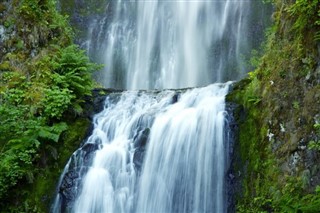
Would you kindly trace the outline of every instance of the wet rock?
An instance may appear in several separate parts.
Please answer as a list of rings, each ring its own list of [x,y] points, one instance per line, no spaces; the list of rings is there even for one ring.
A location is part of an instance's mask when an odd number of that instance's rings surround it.
[[[110,103],[117,102],[121,96],[121,94],[122,90],[111,89],[97,88],[92,90],[92,96],[87,96],[84,98],[85,104],[84,110],[85,114],[84,116],[85,116],[92,120],[94,115],[100,112],[104,109],[105,105],[105,101],[107,97],[109,100],[113,100]]]
[[[136,149],[134,154],[133,161],[133,162],[135,166],[135,168],[139,174],[141,172],[142,164],[143,166],[143,161],[145,154],[146,149],[142,147],[141,147],[137,149]]]
[[[235,194],[239,194],[241,190],[241,171],[235,171],[235,167],[236,163],[240,161],[240,157],[239,153],[236,153],[235,148],[235,144],[237,136],[239,129],[238,125],[235,119],[236,108],[239,106],[235,104],[227,101],[226,106],[227,115],[226,117],[227,119],[225,127],[225,141],[229,146],[229,152],[227,158],[227,168],[229,168],[226,175],[226,181],[227,199],[228,197],[227,204],[227,212],[235,212],[236,205],[235,198]]]
[[[144,130],[139,132],[138,134],[134,139],[134,146],[135,148],[140,147],[144,147],[146,144],[150,133],[150,129],[148,128],[144,129]]]
[[[146,149],[146,145],[149,137],[150,131],[150,129],[149,128],[145,128],[145,129],[139,132],[134,138],[134,147],[136,148],[133,159],[133,162],[137,171],[140,172],[143,164],[143,161]]]
[[[176,93],[172,98],[172,104],[176,103],[177,101],[178,103],[179,96],[180,95]]]
[[[89,143],[87,143],[83,145],[81,149],[86,152],[88,153],[93,152],[99,149],[99,145],[97,144]]]
[[[62,181],[61,185],[59,189],[59,193],[62,195],[65,200],[70,201],[75,199],[77,194],[75,190],[77,181],[79,177],[79,176],[78,172],[72,170],[66,173]]]
[[[94,155],[95,151],[99,149],[99,144],[87,143],[86,144],[85,143],[81,149],[84,153],[83,154],[84,164],[86,165],[90,165],[92,162]]]
[[[70,212],[67,210],[71,207],[78,196],[81,186],[80,188],[81,181],[84,176],[88,171],[89,167],[76,167],[71,170],[65,173],[61,182],[58,193],[60,194],[61,198],[61,212]]]

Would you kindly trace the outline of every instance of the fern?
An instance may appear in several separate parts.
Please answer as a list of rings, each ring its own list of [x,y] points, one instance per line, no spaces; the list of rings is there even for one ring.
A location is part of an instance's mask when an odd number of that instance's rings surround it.
[[[58,158],[58,152],[56,148],[51,145],[47,145],[46,148],[49,152],[50,154],[53,158],[53,159],[57,160]]]
[[[51,140],[55,142],[59,142],[58,141],[62,132],[67,130],[68,128],[67,124],[63,122],[55,124],[54,125],[49,127],[50,126],[45,126],[40,128],[39,133],[39,137],[46,140]]]

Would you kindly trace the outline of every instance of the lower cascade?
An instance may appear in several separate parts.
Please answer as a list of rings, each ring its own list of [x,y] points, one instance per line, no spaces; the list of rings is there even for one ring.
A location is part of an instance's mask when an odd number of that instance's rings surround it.
[[[73,154],[65,168],[59,183],[57,195],[52,212],[148,212],[227,212],[227,186],[226,179],[228,167],[229,140],[228,129],[228,115],[225,104],[225,96],[228,92],[230,83],[219,83],[200,88],[181,90],[147,91],[128,91],[121,94],[111,94],[106,97],[104,110],[94,116],[93,123],[94,127],[92,134],[82,146]]]

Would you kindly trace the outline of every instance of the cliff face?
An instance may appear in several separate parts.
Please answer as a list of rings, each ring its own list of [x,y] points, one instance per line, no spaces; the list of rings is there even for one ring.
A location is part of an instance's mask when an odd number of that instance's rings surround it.
[[[69,21],[72,26],[74,30],[76,35],[75,39],[75,43],[79,44],[81,46],[86,46],[85,42],[87,38],[87,34],[90,28],[91,28],[90,24],[96,20],[99,16],[103,14],[107,14],[112,15],[112,10],[111,5],[108,0],[85,0],[87,1],[81,0],[59,0],[57,5],[59,11],[63,14],[68,16]]]
[[[319,157],[320,151],[320,85],[320,48],[319,44],[320,26],[319,18],[320,14],[320,4],[318,0],[311,1],[305,0],[289,1],[275,0],[276,9],[273,15],[274,25],[267,31],[267,40],[264,45],[264,52],[262,56],[256,58],[257,69],[249,74],[248,78],[238,83],[227,99],[239,102],[238,115],[238,120],[240,127],[238,149],[243,163],[236,166],[240,175],[239,179],[243,180],[243,195],[238,197],[238,211],[246,211],[247,207],[252,211],[313,211],[317,211],[320,207],[320,178],[320,161]]]
[[[6,58],[4,56],[8,53],[19,53],[19,56],[25,60],[30,57],[38,56],[40,49],[47,47],[54,42],[58,45],[68,45],[71,41],[71,28],[67,26],[65,18],[55,11],[55,1],[47,0],[40,3],[35,3],[35,1],[22,1],[8,0],[0,2],[0,17],[2,25],[0,25],[0,36],[1,41],[0,58],[3,62]]]

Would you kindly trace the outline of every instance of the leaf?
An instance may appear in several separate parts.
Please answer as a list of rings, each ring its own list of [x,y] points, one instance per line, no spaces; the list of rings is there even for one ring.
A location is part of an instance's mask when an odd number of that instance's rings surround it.
[[[79,103],[75,103],[73,104],[73,108],[74,112],[78,115],[81,115],[83,112],[83,110]]]
[[[54,142],[58,142],[59,138],[59,134],[53,133],[49,131],[47,130],[49,129],[44,128],[40,130],[39,133],[39,137],[45,139],[53,140]]]
[[[52,126],[52,130],[58,134],[61,134],[62,132],[67,130],[68,129],[68,125],[64,122],[59,122],[61,123],[57,123]]]
[[[42,127],[39,132],[39,137],[44,139],[48,139],[54,141],[54,142],[58,142],[59,139],[62,132],[68,129],[68,127],[66,123],[62,122],[60,123],[54,124],[54,125],[50,127],[46,126]]]

